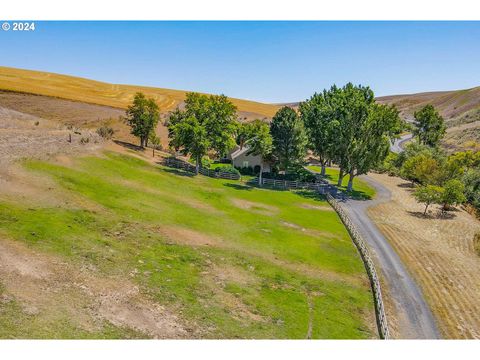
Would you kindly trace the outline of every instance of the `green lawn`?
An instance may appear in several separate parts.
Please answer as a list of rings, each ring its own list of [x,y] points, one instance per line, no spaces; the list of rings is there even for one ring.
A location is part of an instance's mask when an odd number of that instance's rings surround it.
[[[133,280],[156,301],[175,312],[181,319],[202,329],[202,338],[305,338],[311,321],[311,338],[371,338],[371,324],[366,324],[373,310],[373,302],[363,264],[342,223],[324,200],[312,198],[311,194],[259,189],[245,186],[238,182],[191,176],[178,170],[154,166],[134,157],[107,152],[104,156],[81,158],[69,166],[29,160],[23,164],[29,171],[52,178],[65,193],[65,206],[51,206],[0,202],[0,231],[8,237],[25,243],[36,250],[58,255],[79,266],[92,265],[103,275],[119,275],[127,277],[136,269]],[[14,304],[4,305],[0,302],[0,323],[10,323],[9,327],[0,331],[0,337],[9,337],[12,333],[30,337],[138,337],[131,330],[116,328],[107,324],[94,332],[78,329],[73,319],[59,319],[45,327],[36,327],[35,315],[22,322],[21,308]],[[216,273],[225,276],[219,283]],[[91,204],[88,208],[73,204]],[[84,202],[72,201],[81,198]]]
[[[369,185],[368,183],[358,178],[354,178],[353,184],[352,197],[360,199],[372,199],[375,195],[376,192],[374,188]],[[326,177],[329,182],[333,184],[337,184],[339,172],[339,168],[326,168]],[[348,184],[349,178],[349,174],[343,178],[341,189],[345,190]],[[310,165],[307,169],[320,173],[321,171],[321,166]]]

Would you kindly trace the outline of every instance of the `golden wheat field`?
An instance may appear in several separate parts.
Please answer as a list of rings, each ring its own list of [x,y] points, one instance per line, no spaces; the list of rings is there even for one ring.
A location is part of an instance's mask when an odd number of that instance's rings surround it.
[[[186,91],[141,86],[112,84],[83,78],[65,75],[6,67],[0,67],[0,89],[13,91],[30,93],[49,96],[118,108],[126,108],[131,102],[136,92],[144,92],[147,96],[155,98],[162,112],[169,111],[173,109],[184,100]],[[232,102],[236,105],[239,111],[254,117],[272,117],[280,106],[239,99],[231,98]]]

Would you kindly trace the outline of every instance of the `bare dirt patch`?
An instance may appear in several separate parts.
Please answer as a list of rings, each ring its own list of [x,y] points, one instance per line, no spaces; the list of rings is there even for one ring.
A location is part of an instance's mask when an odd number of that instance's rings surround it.
[[[3,238],[0,241],[0,275],[7,294],[22,304],[24,311],[32,316],[53,317],[60,313],[69,317],[78,326],[86,330],[98,329],[104,319],[117,326],[130,328],[142,333],[147,337],[162,338],[174,338],[193,337],[186,330],[181,320],[171,311],[149,299],[137,286],[122,278],[106,277],[84,267],[78,268],[71,264],[66,263],[55,257],[34,252],[23,245]]]
[[[259,214],[266,215],[272,215],[276,213],[278,213],[278,209],[274,206],[267,205],[262,203],[248,201],[242,199],[234,198],[230,200],[232,201],[232,203],[237,207],[244,210],[248,210]]]
[[[304,203],[306,204],[301,204],[300,207],[307,209],[317,210],[322,211],[334,211],[332,207],[327,205],[316,205],[308,204]]]
[[[279,222],[284,226],[290,228],[300,231],[306,234],[315,237],[317,237],[334,238],[340,241],[343,241],[342,237],[338,235],[334,234],[324,231],[318,231],[320,230],[306,228],[296,224],[284,221]]]
[[[171,226],[158,227],[158,231],[168,239],[175,243],[184,244],[192,246],[213,246],[221,244],[222,240],[215,237],[192,230],[184,228]]]
[[[428,218],[414,215],[423,213],[423,205],[417,203],[411,194],[412,188],[402,186],[405,182],[401,179],[372,173],[371,176],[392,192],[392,200],[369,209],[369,214],[394,247],[422,289],[445,337],[450,338],[480,338],[480,268],[480,261],[474,250],[473,237],[475,232],[480,231],[480,222],[461,208],[456,210],[449,219],[437,216],[437,209],[431,211]]]

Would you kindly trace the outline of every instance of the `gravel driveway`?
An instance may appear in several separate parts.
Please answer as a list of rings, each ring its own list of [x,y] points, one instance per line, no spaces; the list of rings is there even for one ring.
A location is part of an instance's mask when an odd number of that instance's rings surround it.
[[[341,202],[350,217],[366,240],[388,287],[389,294],[395,305],[398,318],[399,338],[430,339],[441,338],[435,321],[421,291],[410,275],[397,254],[367,214],[367,208],[383,202],[389,201],[391,197],[391,192],[367,176],[361,177],[377,190],[376,199],[367,201],[347,199]]]

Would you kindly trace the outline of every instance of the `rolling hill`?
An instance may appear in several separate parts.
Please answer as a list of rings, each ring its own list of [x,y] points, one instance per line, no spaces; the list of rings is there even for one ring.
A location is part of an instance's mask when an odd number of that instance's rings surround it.
[[[381,103],[395,104],[400,111],[403,117],[407,120],[411,120],[415,111],[428,104],[432,104],[441,114],[444,117],[448,127],[453,127],[464,124],[474,122],[480,120],[480,87],[477,87],[469,89],[463,90],[419,93],[415,94],[397,95],[376,98]]]
[[[136,92],[144,92],[147,96],[155,98],[160,108],[163,118],[172,110],[182,105],[187,91],[129,85],[113,84],[71,76],[45,72],[26,70],[0,66],[0,107],[57,122],[62,125],[71,125],[84,128],[96,128],[104,124],[111,126],[115,129],[117,138],[126,141],[136,141],[129,133],[128,129],[121,119],[124,110],[131,102]],[[271,118],[280,106],[251,101],[231,98],[232,102],[237,106],[239,120],[248,121],[257,118]],[[165,146],[168,142],[167,131],[162,121],[158,123],[157,132]]]
[[[0,67],[0,89],[48,96],[94,104],[124,109],[130,104],[136,92],[142,92],[151,97],[155,98],[162,111],[167,112],[177,107],[185,98],[186,91],[130,85],[113,84],[77,77],[52,73],[4,67]],[[232,102],[236,105],[241,115],[248,118],[253,117],[273,117],[279,106],[240,99],[231,98]]]

